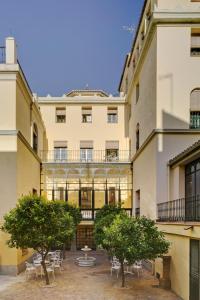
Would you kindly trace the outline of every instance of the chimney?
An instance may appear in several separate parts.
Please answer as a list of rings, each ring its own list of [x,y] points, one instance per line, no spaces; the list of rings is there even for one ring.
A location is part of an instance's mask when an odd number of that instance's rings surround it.
[[[17,64],[17,55],[15,39],[12,37],[7,37],[5,41],[6,49],[6,64]]]

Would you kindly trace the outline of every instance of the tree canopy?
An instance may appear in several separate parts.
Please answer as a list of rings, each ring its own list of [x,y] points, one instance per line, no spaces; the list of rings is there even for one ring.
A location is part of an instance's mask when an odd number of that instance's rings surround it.
[[[99,219],[96,225],[97,229],[103,224],[101,236],[98,236],[99,232],[95,229],[95,232],[97,232],[97,240],[101,243],[102,247],[108,251],[111,256],[115,256],[119,261],[121,265],[122,279],[122,288],[125,284],[124,267],[124,261],[127,261],[128,264],[134,264],[136,261],[146,259],[154,259],[167,253],[169,246],[169,242],[165,240],[163,233],[158,230],[153,221],[144,217],[140,218],[129,218],[126,214],[120,213],[114,215],[116,216],[111,215],[110,224],[108,221],[108,215],[107,215],[101,219]]]
[[[51,247],[62,247],[65,243],[73,238],[75,231],[75,227],[74,220],[70,213],[64,209],[65,205],[62,201],[49,201],[39,196],[33,196],[25,196],[20,199],[16,207],[12,209],[9,213],[4,216],[4,222],[2,230],[10,234],[10,238],[8,242],[9,247],[22,248],[32,248],[42,255],[42,265],[44,269],[44,273],[46,278],[46,283],[49,284],[48,275],[46,271],[45,259]]]
[[[104,237],[105,233],[104,232],[104,228],[107,228],[113,221],[116,216],[116,215],[123,214],[124,214],[124,212],[120,206],[112,205],[104,205],[96,214],[94,232],[95,242],[97,246],[102,247],[105,249],[106,245],[103,245]]]

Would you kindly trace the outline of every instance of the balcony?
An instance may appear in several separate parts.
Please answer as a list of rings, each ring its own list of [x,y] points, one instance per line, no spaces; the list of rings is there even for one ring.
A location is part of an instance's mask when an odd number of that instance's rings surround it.
[[[157,207],[158,218],[157,221],[160,222],[200,222],[200,195],[196,195],[196,196],[185,198],[183,198],[171,201],[158,204]]]
[[[190,128],[193,129],[199,129],[200,127],[200,112],[198,111],[193,111],[195,112],[191,112],[190,115]]]
[[[0,46],[0,64],[4,64],[5,62],[5,47],[4,46]]]
[[[114,152],[107,152],[107,150],[98,150],[86,149],[90,151],[84,152],[81,150],[69,150],[65,149],[65,150],[61,149],[59,152],[57,148],[57,150],[47,151],[42,151],[41,154],[41,158],[43,163],[128,163],[131,161],[130,154],[129,150],[118,150]]]

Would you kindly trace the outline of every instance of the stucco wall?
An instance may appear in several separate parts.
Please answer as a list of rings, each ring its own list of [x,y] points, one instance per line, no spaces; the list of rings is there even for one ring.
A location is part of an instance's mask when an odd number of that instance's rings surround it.
[[[132,141],[131,143],[132,147],[132,153],[134,154],[136,150],[136,138],[135,140],[137,122],[139,123],[140,131],[140,146],[156,126],[156,63],[157,43],[157,39],[155,34],[150,44],[143,63],[141,68],[137,76],[134,80],[134,84],[133,89],[130,96],[131,108],[131,118],[129,124],[129,131],[130,137]],[[140,94],[138,102],[136,104],[136,86],[138,82],[140,86]]]
[[[12,130],[16,129],[16,113],[15,115],[16,109],[16,103],[15,99],[16,91],[16,85],[15,80],[16,76],[14,75],[15,74],[11,75],[0,74],[0,108],[1,106],[0,113],[0,130]]]
[[[17,162],[17,183],[16,181],[17,187],[17,197],[21,197],[22,195],[26,195],[30,193],[32,193],[33,188],[37,190],[38,194],[40,193],[40,163],[34,156],[26,146],[18,139],[18,143]]]
[[[90,103],[86,105],[65,103],[61,104],[44,104],[39,102],[40,107],[46,128],[48,138],[49,150],[53,150],[54,146],[54,141],[63,141],[63,140],[68,142],[68,149],[73,150],[78,150],[80,147],[80,141],[85,140],[90,140],[94,142],[94,150],[105,150],[105,142],[111,140],[119,140],[119,148],[122,150],[128,150],[129,146],[128,138],[125,138],[125,109],[124,104],[119,105],[119,104],[114,103],[111,105]],[[118,107],[118,123],[107,123],[107,107],[113,107],[111,106]],[[92,106],[92,123],[82,123],[82,119],[81,108],[85,106]],[[55,123],[56,115],[56,107],[66,107],[66,123]],[[73,100],[76,102],[76,99]]]
[[[156,0],[157,4],[159,9],[176,10],[187,9],[196,10],[194,9],[200,8],[200,3],[191,2],[191,0]]]
[[[200,61],[199,57],[194,57],[190,56],[191,38],[191,27],[186,25],[169,26],[167,25],[163,26],[159,25],[157,28],[157,128],[189,129],[190,115],[190,94],[193,89],[200,86],[199,79],[200,71]]]
[[[156,218],[156,185],[157,181],[156,174],[156,139],[153,139],[148,146],[144,150],[136,159],[133,164],[133,206],[135,209],[136,195],[136,191],[140,190],[140,214],[150,217],[154,219]]]

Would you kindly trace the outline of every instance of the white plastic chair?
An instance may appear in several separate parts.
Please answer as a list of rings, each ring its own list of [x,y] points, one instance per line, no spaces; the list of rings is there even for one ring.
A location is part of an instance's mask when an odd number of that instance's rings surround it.
[[[33,265],[33,264],[26,262],[25,263],[26,267],[25,271],[26,279],[30,278],[28,277],[34,275],[36,277],[37,277],[36,273],[36,269]]]
[[[138,279],[139,277],[143,271],[142,264],[142,262],[140,261],[135,261],[137,262],[133,265],[133,269],[134,269],[137,271]]]
[[[60,259],[55,260],[57,261],[54,261],[53,267],[54,265],[54,270],[58,269],[60,272],[61,273],[62,268],[61,267],[61,263]]]
[[[119,263],[117,262],[112,262],[111,269],[111,277],[114,270],[115,272],[116,270],[117,277],[118,279],[120,268],[121,268]]]

